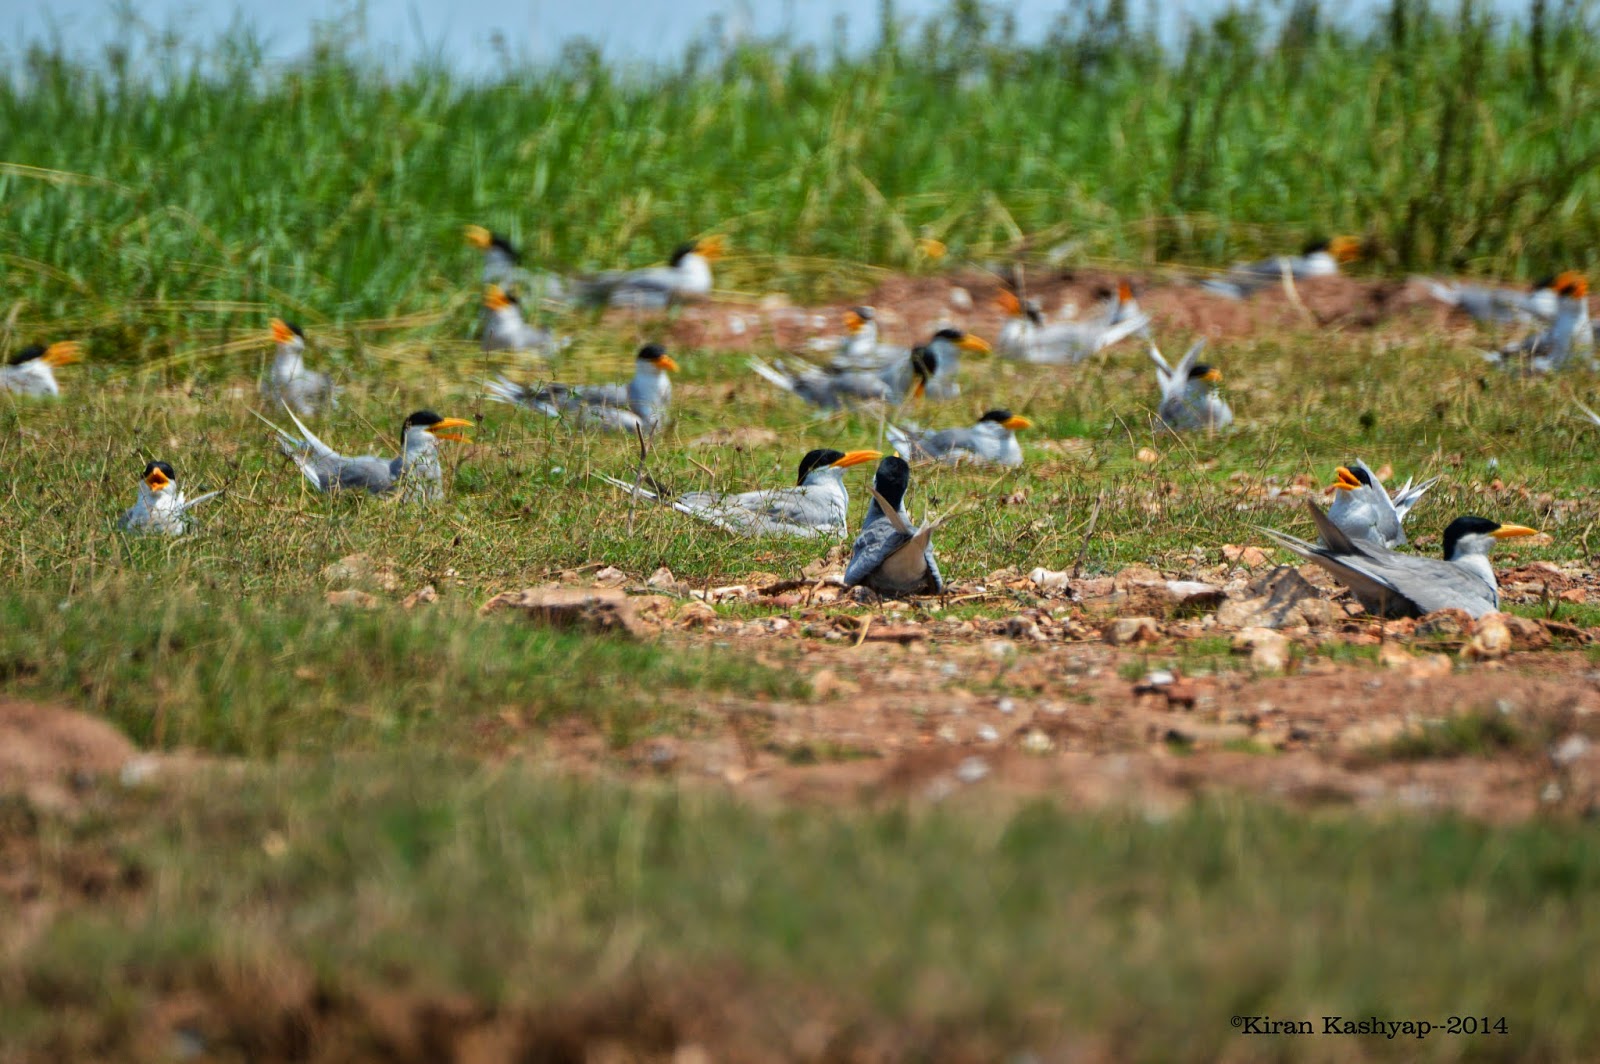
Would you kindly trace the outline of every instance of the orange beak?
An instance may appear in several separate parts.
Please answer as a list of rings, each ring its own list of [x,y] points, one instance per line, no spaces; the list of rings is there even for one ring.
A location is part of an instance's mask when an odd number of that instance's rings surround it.
[[[78,362],[81,358],[81,345],[74,341],[62,341],[50,345],[43,357],[44,361],[53,367],[59,367]]]
[[[484,301],[485,307],[496,312],[511,305],[511,302],[501,287],[497,285],[492,284],[487,286]]]
[[[985,340],[973,334],[965,334],[957,346],[962,350],[975,353],[988,353],[992,351],[991,347]]]
[[[487,250],[492,244],[492,235],[488,229],[478,225],[466,225],[464,229],[465,238],[468,243],[480,250]]]
[[[467,420],[456,418],[444,418],[428,428],[429,433],[437,439],[466,443],[472,441],[458,433],[439,431],[445,429],[470,427],[473,423]]]
[[[294,333],[282,319],[274,318],[270,323],[272,339],[277,343],[282,344],[292,343],[297,338]]]
[[[846,468],[882,458],[881,452],[870,450],[860,450],[846,453],[843,457],[831,464],[833,468]]]
[[[714,235],[698,240],[695,245],[695,251],[709,262],[715,262],[725,255],[725,239],[720,235]]]
[[[1001,423],[1003,427],[1013,431],[1032,428],[1035,424],[1029,419],[1020,415],[1013,415],[1012,417]]]
[[[1579,271],[1565,271],[1556,278],[1555,289],[1559,295],[1576,298],[1585,298],[1588,294],[1588,287],[1586,278]]]
[[[1348,467],[1341,466],[1336,469],[1334,482],[1331,486],[1335,489],[1349,491],[1358,490],[1365,486]]]
[[[1539,530],[1519,525],[1502,525],[1490,534],[1497,539],[1512,538],[1539,535]]]
[[[1022,313],[1022,305],[1017,295],[1009,290],[1003,290],[996,296],[996,304],[1006,313],[1014,316]]]
[[[1339,263],[1347,263],[1360,258],[1362,251],[1361,241],[1357,238],[1346,236],[1330,239],[1328,251]]]
[[[153,469],[145,479],[145,483],[151,491],[162,491],[172,482],[161,469]]]
[[[679,365],[669,356],[663,354],[654,360],[655,364],[664,371],[675,372],[679,371]]]
[[[845,313],[843,317],[843,322],[847,331],[852,334],[859,332],[865,326],[866,320],[861,315],[857,314],[853,309]]]
[[[1125,304],[1133,301],[1133,292],[1130,283],[1125,280],[1119,282],[1118,291],[1118,297],[1119,303]]]

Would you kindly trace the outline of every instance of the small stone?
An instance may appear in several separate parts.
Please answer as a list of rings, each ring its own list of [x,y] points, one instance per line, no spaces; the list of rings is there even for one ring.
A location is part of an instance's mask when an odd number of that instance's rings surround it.
[[[1136,454],[1136,460],[1145,464],[1153,464],[1159,461],[1161,457],[1160,453],[1149,447],[1141,447]]]
[[[1055,571],[1040,567],[1032,570],[1029,575],[1029,579],[1038,589],[1051,591],[1070,590],[1069,575],[1066,571]]]
[[[1379,647],[1378,660],[1381,665],[1388,668],[1405,668],[1414,664],[1418,658],[1396,643],[1386,641]]]
[[[1454,666],[1450,656],[1440,653],[1435,653],[1422,656],[1406,667],[1406,676],[1423,679],[1434,679],[1450,675]]]
[[[977,736],[980,741],[991,744],[999,741],[999,734],[997,729],[993,725],[987,724],[981,724],[977,730]]]
[[[1414,628],[1415,635],[1419,637],[1446,638],[1463,638],[1473,631],[1474,620],[1463,610],[1454,608],[1433,611],[1418,619]]]
[[[1562,601],[1578,604],[1586,603],[1587,599],[1587,589],[1580,587],[1576,587],[1560,592],[1558,598]]]
[[[577,629],[593,633],[614,633],[640,637],[651,633],[650,627],[641,620],[634,605],[622,591],[594,588],[535,588],[496,595],[479,609],[480,616],[510,608],[519,611],[529,620],[554,627]]]
[[[1118,646],[1157,641],[1161,635],[1159,625],[1153,617],[1130,617],[1116,619],[1103,630],[1102,636],[1110,645]]]
[[[1029,730],[1022,740],[1022,749],[1032,754],[1044,754],[1050,752],[1055,745],[1049,736],[1042,729],[1035,728]]]
[[[719,618],[715,610],[704,602],[696,601],[687,602],[674,616],[673,622],[677,627],[690,628],[705,628],[715,624]]]
[[[334,608],[374,609],[378,607],[379,601],[375,596],[366,592],[354,588],[337,591],[331,591],[326,593],[324,597],[326,604]]]
[[[1290,645],[1287,638],[1270,628],[1254,627],[1241,630],[1234,637],[1232,643],[1234,650],[1249,651],[1252,666],[1259,671],[1283,671],[1288,665]]]
[[[1587,753],[1591,745],[1588,739],[1580,734],[1573,733],[1566,736],[1553,746],[1550,752],[1550,758],[1559,767],[1563,768],[1584,757]]]
[[[423,587],[407,596],[402,602],[402,607],[407,610],[413,609],[420,605],[427,605],[436,603],[439,597],[434,586],[430,584]]]
[[[997,701],[996,707],[1000,713],[1008,715],[1013,714],[1016,708],[1016,704],[1014,700],[1008,697],[1003,697]]]
[[[1512,649],[1512,637],[1510,629],[1500,614],[1491,613],[1477,619],[1474,633],[1462,652],[1464,659],[1472,661],[1493,661],[1505,657]]]
[[[647,587],[670,592],[678,592],[682,586],[681,582],[676,578],[669,568],[661,566],[645,581]]]
[[[990,774],[990,767],[983,757],[973,756],[965,759],[959,764],[956,770],[956,776],[962,783],[971,784],[979,782]]]
[[[949,292],[949,302],[952,308],[961,311],[970,311],[973,306],[973,299],[968,289],[958,286],[952,286]]]

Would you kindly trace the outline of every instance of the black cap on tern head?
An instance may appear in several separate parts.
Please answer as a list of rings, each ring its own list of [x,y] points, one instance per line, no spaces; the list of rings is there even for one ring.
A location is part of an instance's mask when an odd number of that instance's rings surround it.
[[[1042,309],[1038,301],[1030,298],[1022,302],[1023,312],[1030,322],[1037,326],[1043,324],[1044,320]]]
[[[933,340],[945,340],[954,343],[958,343],[966,337],[965,331],[952,327],[939,329],[933,336]]]
[[[47,349],[44,345],[34,344],[26,347],[11,357],[8,364],[19,365],[40,358],[46,353]]]
[[[664,346],[658,343],[651,343],[641,347],[637,354],[637,359],[645,361],[656,362],[666,355],[666,350]]]
[[[920,346],[912,349],[910,358],[914,373],[925,380],[936,374],[938,367],[938,358],[930,348]]]
[[[831,449],[812,449],[801,459],[798,470],[797,485],[804,485],[808,475],[815,470],[829,467],[839,460],[845,457],[844,452]]]
[[[910,483],[910,467],[904,459],[897,456],[889,456],[881,459],[874,476],[874,488],[890,505],[898,510],[902,505]]]
[[[979,420],[982,422],[996,422],[1002,424],[1011,420],[1014,416],[1012,412],[1006,409],[993,409],[984,413]]]
[[[1330,240],[1326,238],[1317,238],[1307,243],[1302,250],[1302,255],[1309,255],[1320,252],[1326,252],[1330,250],[1331,244]]]
[[[498,250],[507,256],[515,263],[521,263],[521,254],[506,237],[498,233],[490,233],[490,247]]]
[[[1189,380],[1202,380],[1207,378],[1215,371],[1214,367],[1207,364],[1197,363],[1190,368],[1188,376]]]
[[[678,246],[674,251],[669,261],[672,266],[679,266],[688,255],[696,253],[698,249],[698,244],[694,242],[690,242]]]
[[[1372,475],[1366,466],[1357,459],[1347,463],[1344,468],[1348,469],[1354,477],[1364,485],[1370,487],[1373,483]]]
[[[871,321],[875,320],[876,314],[875,309],[870,306],[863,305],[851,308],[852,312],[865,321]]]
[[[402,425],[402,438],[410,427],[429,427],[438,423],[444,419],[432,410],[423,409],[412,413],[404,421]]]
[[[1442,545],[1443,557],[1448,561],[1454,558],[1460,539],[1470,535],[1491,535],[1502,526],[1498,523],[1483,517],[1469,515],[1456,518],[1444,531]]]
[[[151,473],[156,470],[160,470],[169,480],[175,480],[175,473],[173,467],[168,463],[164,461],[151,461],[146,464],[141,474],[141,479],[149,479]]]
[[[1554,289],[1557,279],[1557,275],[1553,274],[1549,274],[1541,277],[1532,285],[1532,290],[1535,291]]]

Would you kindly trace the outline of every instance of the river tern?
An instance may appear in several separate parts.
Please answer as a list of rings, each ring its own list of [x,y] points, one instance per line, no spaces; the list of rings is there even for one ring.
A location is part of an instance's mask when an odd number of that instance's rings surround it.
[[[56,368],[77,362],[81,359],[81,345],[74,341],[62,341],[48,345],[30,345],[12,357],[8,364],[0,367],[0,391],[35,397],[59,397],[60,391],[54,372]]]
[[[811,350],[831,354],[828,367],[832,371],[879,370],[908,356],[910,350],[904,346],[881,342],[876,311],[874,307],[862,305],[851,308],[843,315],[845,334],[842,338],[820,338],[812,342]]]
[[[467,225],[464,230],[466,241],[483,253],[482,280],[484,284],[508,285],[517,280],[520,272],[521,254],[507,238],[480,225]]]
[[[1003,291],[996,300],[1010,318],[1002,328],[998,341],[999,353],[1006,357],[1034,364],[1072,365],[1148,327],[1150,317],[1136,309],[1131,313],[1123,312],[1124,300],[1131,301],[1131,291],[1125,283],[1105,313],[1098,318],[1047,322],[1037,302],[1031,299],[1023,300],[1010,291]]]
[[[940,593],[944,585],[933,551],[932,535],[943,521],[929,521],[919,528],[913,524],[903,501],[910,484],[910,467],[902,457],[888,456],[879,463],[870,492],[873,498],[866,513],[861,531],[854,542],[845,577],[846,587],[863,586],[881,595],[892,596]]]
[[[1327,512],[1327,517],[1350,538],[1377,544],[1391,549],[1406,545],[1403,523],[1410,511],[1427,491],[1439,481],[1437,476],[1414,486],[1410,478],[1391,496],[1375,473],[1359,459],[1335,469],[1335,498]]]
[[[845,469],[882,457],[880,452],[869,450],[845,452],[829,449],[813,449],[800,460],[796,486],[731,494],[711,492],[691,492],[669,500],[641,487],[637,489],[641,496],[664,504],[721,529],[741,536],[785,536],[805,538],[841,537],[848,532],[848,492],[842,479]],[[618,478],[597,474],[601,479],[630,493],[636,486]]]
[[[1194,343],[1175,367],[1169,365],[1153,343],[1149,346],[1149,354],[1156,366],[1161,396],[1158,412],[1159,418],[1168,429],[1178,432],[1202,429],[1212,431],[1224,429],[1232,423],[1232,411],[1216,390],[1214,385],[1223,378],[1219,369],[1196,361],[1205,344],[1203,337]]]
[[[163,461],[151,461],[145,466],[138,488],[136,503],[119,517],[118,528],[132,532],[161,534],[174,536],[183,535],[187,528],[186,515],[188,510],[221,494],[218,490],[190,499],[178,487],[173,466]]]
[[[1352,592],[1368,613],[1383,617],[1416,617],[1440,609],[1457,608],[1476,618],[1499,608],[1498,584],[1488,553],[1499,539],[1537,535],[1539,530],[1519,525],[1505,525],[1477,516],[1457,517],[1443,532],[1443,560],[1392,551],[1378,544],[1351,538],[1310,499],[1306,503],[1317,525],[1322,546],[1272,529],[1260,528],[1280,546],[1324,568]]]
[[[686,243],[675,250],[667,266],[604,273],[577,280],[575,290],[578,302],[589,305],[628,307],[639,309],[660,309],[679,302],[704,298],[711,293],[713,286],[712,264],[724,254],[724,242],[720,236],[711,236]]]
[[[1528,291],[1502,287],[1489,287],[1423,278],[1429,294],[1435,299],[1463,312],[1482,324],[1521,324],[1528,325],[1553,322],[1558,312],[1558,298],[1555,288],[1556,279],[1552,276],[1539,281]]]
[[[518,352],[529,351],[549,353],[558,347],[555,338],[549,330],[532,325],[525,318],[520,301],[497,284],[489,284],[486,288],[483,303],[481,346],[483,352],[508,351]]]
[[[328,375],[307,368],[304,361],[306,342],[304,334],[299,326],[274,317],[270,323],[271,339],[277,344],[272,364],[260,387],[262,398],[270,404],[281,403],[303,416],[310,416],[325,408],[336,408],[338,389]]]
[[[939,359],[929,348],[916,348],[900,361],[876,371],[824,369],[810,364],[777,360],[770,363],[754,358],[747,359],[747,366],[759,376],[781,389],[822,410],[833,410],[845,406],[875,402],[897,405],[909,394],[920,397],[926,393],[928,383],[938,371]]]
[[[1018,468],[1024,460],[1015,432],[1033,427],[1029,419],[1003,408],[986,411],[974,426],[936,431],[924,431],[913,425],[887,427],[887,439],[908,460],[930,460],[953,464],[972,462]]]
[[[640,349],[635,360],[635,375],[628,384],[594,385],[539,384],[520,385],[502,376],[487,384],[488,398],[518,406],[555,418],[571,418],[581,427],[650,435],[667,423],[671,394],[670,374],[680,368],[660,344],[648,344]]]
[[[1486,361],[1531,373],[1555,372],[1569,367],[1576,360],[1592,369],[1596,367],[1593,353],[1595,338],[1588,307],[1588,286],[1585,276],[1570,270],[1558,276],[1554,284],[1559,306],[1554,321],[1544,330],[1506,345],[1496,351],[1483,353]]]
[[[1286,271],[1295,281],[1338,275],[1341,265],[1358,258],[1362,250],[1358,238],[1342,236],[1310,243],[1298,256],[1280,256],[1261,261],[1235,265],[1224,277],[1202,280],[1199,285],[1209,291],[1233,299],[1243,299],[1281,279]]]
[[[471,442],[459,434],[447,430],[471,426],[470,420],[445,418],[429,410],[416,411],[404,419],[401,427],[402,449],[400,455],[392,459],[375,456],[344,457],[308,430],[291,409],[286,411],[300,433],[298,437],[261,418],[277,433],[281,450],[292,459],[308,481],[320,492],[361,491],[374,495],[397,493],[405,501],[433,501],[443,497],[442,470],[437,447],[438,441]]]

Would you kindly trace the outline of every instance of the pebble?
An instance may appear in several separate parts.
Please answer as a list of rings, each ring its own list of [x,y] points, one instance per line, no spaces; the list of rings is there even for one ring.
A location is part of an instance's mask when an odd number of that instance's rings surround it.
[[[990,775],[990,768],[988,764],[982,757],[974,756],[964,759],[956,769],[956,776],[962,783],[973,784],[978,782]]]

